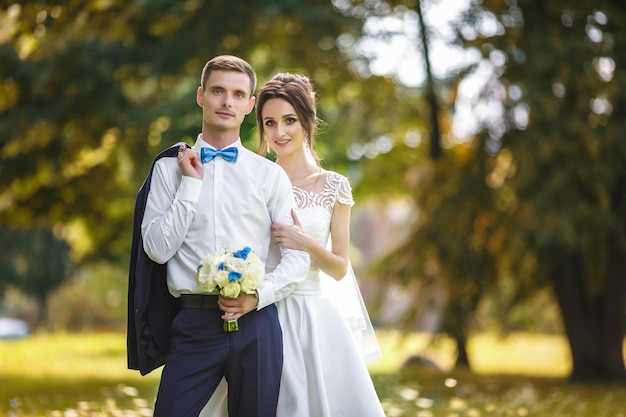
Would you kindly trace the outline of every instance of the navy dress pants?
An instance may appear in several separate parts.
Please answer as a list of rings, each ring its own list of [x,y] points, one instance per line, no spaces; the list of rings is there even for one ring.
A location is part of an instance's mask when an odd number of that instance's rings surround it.
[[[163,369],[155,406],[154,417],[197,417],[224,375],[228,383],[228,399],[229,417],[275,417],[282,369],[282,335],[275,305],[271,305],[259,310],[253,310],[239,319],[239,331],[228,333],[223,330],[222,312],[218,309],[182,308],[173,322],[171,346]]]

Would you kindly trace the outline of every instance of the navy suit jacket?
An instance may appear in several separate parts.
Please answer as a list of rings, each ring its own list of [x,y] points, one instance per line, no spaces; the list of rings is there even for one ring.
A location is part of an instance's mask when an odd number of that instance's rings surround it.
[[[179,310],[178,300],[170,294],[167,284],[167,264],[158,264],[150,259],[144,251],[141,230],[141,226],[148,194],[150,189],[152,174],[156,161],[163,157],[176,157],[180,143],[163,151],[155,157],[147,177],[137,195],[134,214],[129,272],[127,326],[127,352],[128,368],[140,371],[141,375],[145,375],[164,364],[166,355],[169,349],[171,336],[170,329],[173,319]]]

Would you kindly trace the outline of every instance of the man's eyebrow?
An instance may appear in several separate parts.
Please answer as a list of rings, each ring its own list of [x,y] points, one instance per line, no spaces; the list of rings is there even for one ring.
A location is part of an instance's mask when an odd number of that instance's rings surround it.
[[[229,88],[224,85],[220,84],[223,80],[211,80],[209,77],[206,82],[206,88],[209,89],[216,89],[229,90]],[[248,91],[242,88],[233,88],[233,91],[239,93],[248,94]],[[252,93],[249,94],[252,95]]]
[[[214,84],[216,85],[209,85],[207,88],[211,90],[221,89],[222,90],[228,90],[227,88],[218,84]],[[234,92],[235,93],[241,94],[246,97],[251,96],[246,90],[239,89],[235,89]]]

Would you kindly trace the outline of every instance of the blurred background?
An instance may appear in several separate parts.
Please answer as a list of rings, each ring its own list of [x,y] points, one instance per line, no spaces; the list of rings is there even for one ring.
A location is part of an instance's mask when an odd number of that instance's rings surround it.
[[[326,122],[316,142],[325,167],[349,177],[357,203],[353,210],[351,258],[375,326],[382,331],[424,335],[429,344],[446,339],[452,346],[447,360],[432,365],[444,369],[472,369],[478,361],[467,347],[474,336],[528,334],[558,336],[564,343],[567,361],[564,374],[571,381],[625,381],[624,344],[626,313],[626,7],[621,0],[584,1],[552,0],[257,0],[253,1],[171,0],[26,0],[0,2],[0,335],[9,339],[58,332],[125,332],[129,253],[135,197],[155,154],[180,140],[192,143],[201,127],[201,115],[194,98],[204,62],[217,54],[233,54],[248,60],[257,71],[260,85],[280,70],[308,74],[318,91],[319,116]],[[253,113],[241,129],[244,145],[255,150],[257,132]],[[430,361],[416,348],[407,362]]]

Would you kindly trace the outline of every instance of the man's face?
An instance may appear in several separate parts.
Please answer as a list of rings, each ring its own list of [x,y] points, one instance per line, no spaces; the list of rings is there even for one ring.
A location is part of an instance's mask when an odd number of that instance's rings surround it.
[[[243,73],[232,71],[213,71],[207,81],[204,89],[200,87],[197,93],[197,102],[203,109],[203,128],[206,129],[219,131],[238,130],[243,122],[245,116],[251,112],[254,106],[255,101],[250,90],[250,81],[248,76]]]

